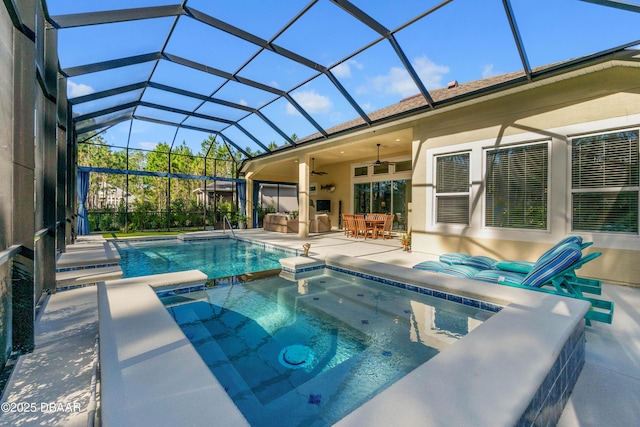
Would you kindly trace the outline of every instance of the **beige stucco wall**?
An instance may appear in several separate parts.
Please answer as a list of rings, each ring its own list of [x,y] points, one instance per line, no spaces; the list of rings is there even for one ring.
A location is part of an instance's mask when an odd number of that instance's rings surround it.
[[[445,252],[460,251],[502,259],[522,259],[533,260],[560,239],[572,232],[570,220],[570,138],[574,135],[640,126],[640,67],[637,63],[609,61],[567,74],[467,101],[344,136],[330,138],[327,142],[299,149],[309,157],[320,152],[356,144],[372,144],[366,139],[377,132],[378,136],[406,131],[413,141],[410,148],[413,162],[412,182],[411,227],[414,251],[436,256]],[[484,215],[481,161],[472,166],[472,217],[470,226],[444,226],[434,224],[431,186],[433,181],[433,155],[460,150],[475,150],[477,156],[484,148],[536,141],[550,141],[549,212],[548,230],[489,229],[483,226]],[[589,251],[600,251],[604,255],[582,267],[581,275],[618,283],[640,285],[640,237],[636,235],[579,232],[586,241],[595,242]],[[342,200],[342,212],[352,212],[352,187],[351,166],[355,161],[333,162],[316,169],[330,169],[330,175],[310,176],[310,182],[317,184],[318,192],[310,199],[330,199],[332,203],[331,221],[333,226],[338,225],[338,202]],[[301,155],[287,154],[250,162],[253,179],[298,182],[298,169],[293,162]],[[335,193],[322,192],[320,186],[335,184]],[[316,212],[310,208],[311,218]]]
[[[415,124],[413,149],[414,165],[413,190],[413,250],[436,255],[451,251],[458,251],[504,259],[525,259],[533,261],[556,241],[572,232],[570,223],[569,138],[577,134],[640,126],[640,69],[629,67],[604,67],[600,70],[496,99],[429,116]],[[453,151],[495,147],[521,142],[532,142],[537,140],[550,142],[549,230],[538,231],[488,229],[483,226],[483,211],[484,193],[481,186],[482,174],[477,172],[472,189],[472,222],[469,227],[435,225],[433,219],[433,194],[430,190],[433,180],[433,155]],[[640,238],[636,235],[579,232],[587,240],[595,243],[588,251],[601,251],[603,255],[585,266],[579,274],[613,282],[640,285]],[[483,165],[471,163],[471,167],[478,169]]]

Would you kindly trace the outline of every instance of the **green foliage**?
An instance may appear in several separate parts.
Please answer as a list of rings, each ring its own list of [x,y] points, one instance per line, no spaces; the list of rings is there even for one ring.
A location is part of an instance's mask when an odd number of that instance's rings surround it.
[[[126,223],[129,230],[162,230],[170,227],[191,228],[205,226],[204,206],[199,202],[197,188],[205,187],[205,182],[197,180],[117,174],[104,174],[92,172],[87,204],[91,229],[98,231],[114,231],[123,229]],[[104,137],[98,135],[78,145],[78,165],[118,169],[181,174],[201,176],[237,177],[237,169],[243,154],[232,149],[211,135],[201,142],[200,151],[195,153],[183,142],[172,146],[165,142],[158,143],[152,150],[124,149],[109,146]],[[207,210],[208,224],[212,225],[224,215],[232,217],[234,206],[228,202],[220,202],[217,213]],[[115,210],[108,204],[128,190],[134,200],[128,207],[123,199]]]

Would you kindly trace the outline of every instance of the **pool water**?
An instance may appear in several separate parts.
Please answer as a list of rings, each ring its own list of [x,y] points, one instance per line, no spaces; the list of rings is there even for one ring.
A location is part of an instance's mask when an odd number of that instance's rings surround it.
[[[474,308],[332,271],[303,280],[291,281],[277,275],[237,285],[222,287],[181,295],[181,302],[176,305],[174,297],[166,300],[167,309],[252,426],[322,426],[331,425],[481,324],[491,313]]]
[[[282,251],[266,249],[257,245],[229,238],[230,239],[215,239],[191,242],[185,242],[175,239],[152,241],[116,241],[115,243],[121,258],[120,263],[124,278],[189,270],[194,269],[199,270],[206,274],[210,279],[281,268],[278,260],[289,255]]]

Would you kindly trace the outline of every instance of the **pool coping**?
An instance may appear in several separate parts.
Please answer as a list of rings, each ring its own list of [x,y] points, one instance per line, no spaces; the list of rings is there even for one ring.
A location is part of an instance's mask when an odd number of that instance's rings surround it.
[[[202,287],[207,280],[207,275],[197,270],[114,280],[98,283],[99,338],[100,342],[101,416],[103,426],[200,425],[215,419],[221,425],[248,426],[249,424],[158,298],[155,292],[177,287]]]

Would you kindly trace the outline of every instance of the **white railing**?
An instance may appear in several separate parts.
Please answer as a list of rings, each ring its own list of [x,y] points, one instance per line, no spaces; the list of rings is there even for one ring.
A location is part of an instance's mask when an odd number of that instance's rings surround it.
[[[228,225],[233,237],[236,238],[236,236],[232,226],[228,217],[226,216],[228,215],[224,215],[223,220],[223,233],[226,233],[226,227],[227,223]]]

